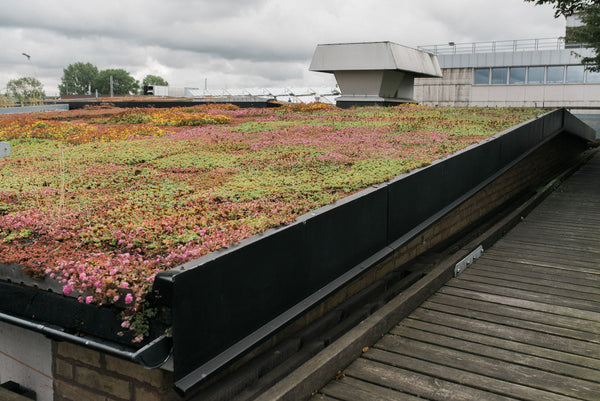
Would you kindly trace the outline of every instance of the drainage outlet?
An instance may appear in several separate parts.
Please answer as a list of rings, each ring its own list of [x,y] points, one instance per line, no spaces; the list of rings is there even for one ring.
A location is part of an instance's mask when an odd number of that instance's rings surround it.
[[[454,270],[454,277],[456,277],[461,273],[477,259],[482,255],[483,251],[483,247],[480,245],[473,251],[463,259],[456,264]]]

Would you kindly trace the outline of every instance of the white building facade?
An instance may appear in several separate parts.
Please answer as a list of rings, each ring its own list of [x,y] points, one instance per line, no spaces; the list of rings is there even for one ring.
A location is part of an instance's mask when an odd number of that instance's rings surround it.
[[[587,71],[581,62],[581,58],[592,55],[591,50],[578,46],[565,45],[564,39],[535,39],[511,41],[462,44],[450,43],[446,45],[427,46],[420,48],[437,55],[442,71],[443,78],[415,78],[415,100],[420,103],[435,106],[479,106],[488,107],[505,106],[528,107],[564,107],[577,109],[600,108],[600,73]]]

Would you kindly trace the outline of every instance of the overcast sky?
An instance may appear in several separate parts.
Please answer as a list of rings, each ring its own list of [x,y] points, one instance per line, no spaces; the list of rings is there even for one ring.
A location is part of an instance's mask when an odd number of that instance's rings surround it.
[[[331,86],[336,83],[332,75],[307,71],[317,44],[368,41],[390,41],[413,47],[422,45],[536,38],[554,38],[564,35],[565,19],[554,19],[551,6],[535,6],[520,0],[209,0],[0,0],[0,92],[4,93],[7,81],[25,76],[34,76],[44,84],[47,95],[57,94],[64,67],[75,62],[90,62],[100,69],[123,68],[140,81],[148,74],[160,75],[174,86],[203,88],[206,78],[209,89],[255,87],[298,87]],[[31,55],[30,61],[22,53]]]

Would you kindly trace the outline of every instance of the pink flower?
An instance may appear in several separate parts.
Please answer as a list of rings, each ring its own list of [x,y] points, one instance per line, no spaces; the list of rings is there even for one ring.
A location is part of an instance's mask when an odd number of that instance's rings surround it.
[[[133,300],[133,297],[131,293],[127,293],[129,294],[126,294],[125,298],[125,302],[126,304],[130,304]]]
[[[129,283],[125,281],[123,281],[120,286],[122,287],[120,288],[127,288],[129,287]]]
[[[63,286],[63,294],[66,296],[68,296],[72,293],[73,289],[68,283],[67,285]]]
[[[86,304],[90,304],[93,300],[93,296],[89,295],[91,296],[87,296],[85,299]]]
[[[130,321],[126,320],[125,320],[121,323],[121,327],[127,329],[130,327]]]

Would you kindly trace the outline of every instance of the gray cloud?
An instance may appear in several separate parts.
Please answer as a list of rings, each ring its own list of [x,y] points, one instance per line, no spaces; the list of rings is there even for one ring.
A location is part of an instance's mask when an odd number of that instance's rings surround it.
[[[411,46],[441,43],[548,37],[557,37],[563,34],[564,21],[554,20],[551,7],[536,7],[521,0],[424,0],[417,2],[394,0],[304,0],[300,2],[273,0],[230,0],[210,1],[176,0],[167,2],[156,0],[90,0],[75,2],[63,0],[26,0],[0,2],[0,36],[4,40],[0,54],[0,92],[10,79],[34,75],[43,82],[49,93],[54,93],[62,75],[62,69],[76,61],[90,62],[101,68],[124,68],[140,80],[147,74],[159,74],[175,86],[202,86],[206,77],[213,87],[260,86],[307,86],[332,82],[330,76],[306,71],[315,46],[320,43],[388,40]],[[32,55],[29,61],[20,54],[25,51]]]

